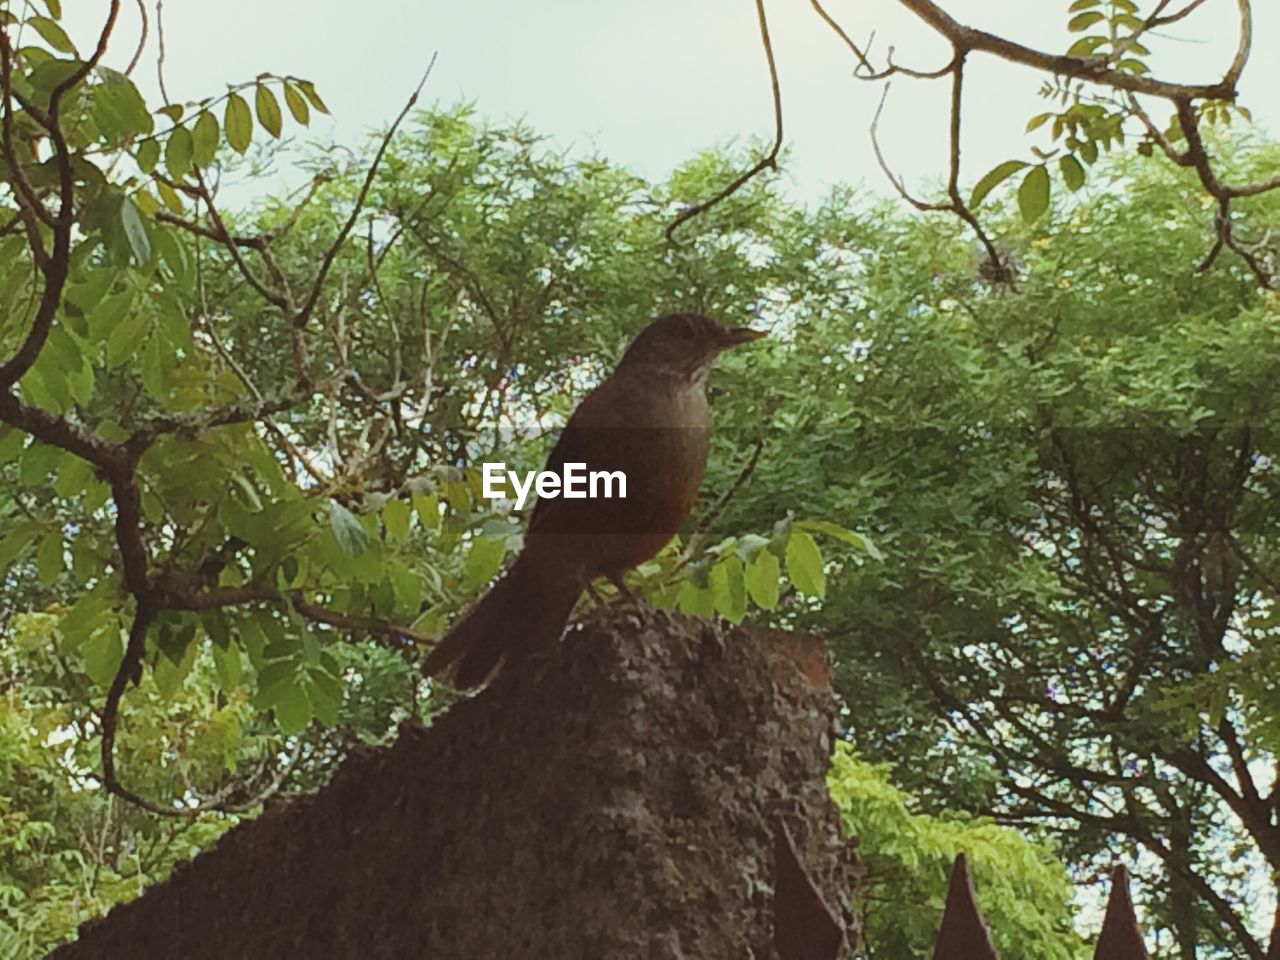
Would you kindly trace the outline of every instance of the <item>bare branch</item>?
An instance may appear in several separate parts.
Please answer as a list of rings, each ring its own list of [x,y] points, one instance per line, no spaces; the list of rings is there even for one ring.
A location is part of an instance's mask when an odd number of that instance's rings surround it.
[[[144,51],[149,32],[149,21],[146,4],[146,0],[136,0],[137,7],[141,22],[140,36],[134,53],[124,71],[125,76],[131,76],[138,64]]]
[[[1171,0],[1161,0],[1152,14],[1145,22],[1139,33],[1169,25],[1182,20],[1204,4],[1208,0],[1193,0],[1180,10],[1172,14],[1162,16],[1161,12],[1170,5]]]
[[[369,168],[350,215],[324,256],[307,298],[291,319],[294,326],[300,329],[306,325],[319,299],[327,275],[340,249],[353,228],[362,210],[383,158],[396,131],[415,104],[432,71],[438,55],[434,53],[418,85],[384,136]]]
[[[1049,54],[990,33],[960,24],[932,0],[899,0],[899,2],[945,38],[960,52],[980,51],[1052,74],[1094,82],[1119,90],[1150,95],[1170,100],[1187,99],[1235,100],[1237,78],[1230,70],[1221,80],[1200,84],[1185,84],[1162,81],[1112,68],[1102,59]],[[1242,40],[1248,41],[1248,0],[1236,0],[1244,10]],[[1248,44],[1243,41],[1241,48],[1247,58]]]
[[[775,131],[774,143],[769,152],[750,168],[730,182],[727,186],[711,198],[684,210],[669,223],[665,232],[668,243],[674,243],[674,232],[680,225],[710,209],[737,191],[745,184],[766,169],[776,170],[783,139],[783,117],[779,79],[763,0],[756,0],[756,4],[760,34],[765,51],[770,75],[774,109]]]
[[[23,377],[35,362],[49,335],[68,275],[73,211],[75,197],[71,153],[60,125],[60,109],[62,97],[85,78],[103,56],[117,17],[120,0],[111,0],[108,16],[93,54],[52,88],[46,111],[28,110],[48,132],[59,179],[59,207],[56,215],[51,215],[35,195],[21,170],[13,140],[12,117],[15,94],[12,84],[13,53],[6,30],[0,29],[0,77],[4,95],[3,140],[5,158],[20,206],[27,214],[48,224],[52,230],[52,249],[46,253],[37,224],[30,222],[28,235],[32,253],[44,276],[44,287],[34,321],[14,356],[0,366],[0,392],[6,392]]]
[[[839,37],[856,57],[859,62],[859,68],[869,74],[873,74],[876,72],[862,49],[855,44],[846,32],[825,9],[818,0],[810,0],[811,4],[816,12]]]

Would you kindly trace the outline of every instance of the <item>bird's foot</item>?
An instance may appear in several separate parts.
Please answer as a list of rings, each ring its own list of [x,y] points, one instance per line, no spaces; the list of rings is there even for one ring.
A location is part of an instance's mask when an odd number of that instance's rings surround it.
[[[621,604],[633,611],[643,625],[651,627],[656,610],[647,600],[632,590],[626,583],[621,575],[607,577],[617,590]]]

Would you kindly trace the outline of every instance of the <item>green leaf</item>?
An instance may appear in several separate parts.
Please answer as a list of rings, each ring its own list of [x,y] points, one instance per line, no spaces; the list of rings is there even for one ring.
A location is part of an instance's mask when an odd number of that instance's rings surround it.
[[[141,375],[143,386],[151,396],[162,401],[168,399],[172,389],[172,371],[176,359],[172,347],[166,342],[167,338],[158,333],[153,333],[148,339],[143,351]]]
[[[311,703],[304,688],[301,683],[296,682],[279,687],[272,704],[277,722],[284,733],[295,734],[301,731],[311,719],[313,714]]]
[[[1022,181],[1018,190],[1018,204],[1024,222],[1031,223],[1040,217],[1048,209],[1050,196],[1050,180],[1047,167],[1042,164],[1032,167]]]
[[[808,533],[795,528],[787,542],[786,551],[786,566],[789,579],[801,592],[820,598],[825,596],[826,579],[821,553],[816,543]]]
[[[320,112],[325,114],[329,114],[329,110],[316,91],[313,82],[302,80],[298,80],[297,84],[313,107]]]
[[[486,584],[497,574],[505,557],[505,538],[475,537],[464,561],[463,586],[472,589]]]
[[[53,20],[43,16],[32,16],[26,22],[37,31],[40,35],[51,47],[59,52],[71,54],[75,53],[75,47],[62,27]]]
[[[150,134],[154,129],[154,119],[145,101],[131,80],[121,72],[99,65],[97,72],[103,82],[94,91],[95,104],[104,110],[112,128],[111,132],[122,138]]]
[[[219,125],[215,116],[209,110],[202,110],[192,128],[192,138],[193,160],[197,166],[204,167],[210,164],[216,156],[219,137]]]
[[[1070,46],[1066,56],[1084,58],[1096,56],[1099,48],[1108,42],[1106,37],[1098,36],[1087,36],[1079,39]]]
[[[387,567],[386,578],[391,584],[398,611],[410,616],[416,615],[420,609],[423,597],[423,590],[421,578],[404,564],[395,561]]]
[[[687,579],[681,585],[677,600],[678,609],[682,612],[694,616],[709,617],[714,615],[715,609],[714,597],[711,589],[700,588]]]
[[[194,665],[198,644],[194,643],[191,635],[184,631],[177,635],[178,642],[183,644],[173,650],[165,651],[165,655],[157,658],[153,666],[152,676],[159,693],[167,699],[172,699],[179,690]]]
[[[404,541],[407,537],[413,510],[409,502],[401,498],[394,498],[387,501],[382,510],[383,521],[388,537],[395,541]]]
[[[730,554],[715,564],[710,571],[709,583],[716,609],[727,619],[734,623],[740,623],[745,616],[747,601],[743,562],[735,555]]]
[[[112,330],[107,340],[107,349],[106,353],[107,365],[112,368],[119,367],[135,355],[145,334],[150,327],[151,317],[150,312],[139,309],[128,314]]]
[[[193,155],[193,141],[191,133],[185,126],[178,126],[172,130],[166,143],[165,152],[165,164],[171,176],[175,179],[181,180],[191,170]]]
[[[175,190],[168,186],[168,184],[158,180],[155,185],[158,192],[165,206],[172,212],[179,215],[184,213],[185,208],[182,200]]]
[[[1079,32],[1104,19],[1104,14],[1098,11],[1094,10],[1081,13],[1071,18],[1068,24],[1068,30],[1072,32]]]
[[[1066,186],[1073,192],[1077,190],[1084,184],[1086,177],[1084,168],[1074,155],[1068,154],[1059,159],[1059,168]]]
[[[41,541],[37,549],[37,579],[45,586],[51,586],[56,579],[63,571],[65,567],[64,558],[64,544],[60,533],[52,533],[45,536]]]
[[[425,529],[432,529],[440,524],[439,499],[434,493],[426,495],[413,495],[412,500],[413,509],[417,516],[421,525]]]
[[[318,668],[308,671],[309,684],[305,688],[316,720],[327,726],[333,726],[337,722],[343,698],[341,682]]]
[[[258,119],[263,128],[274,138],[279,138],[282,131],[282,117],[278,101],[273,93],[265,84],[259,83],[256,88],[255,97],[255,105]]]
[[[85,671],[89,678],[102,687],[106,687],[112,682],[123,657],[124,647],[121,632],[112,622],[96,630],[85,643],[83,649]]]
[[[154,138],[149,138],[138,143],[135,158],[140,170],[145,174],[150,174],[157,165],[160,153],[160,145],[158,140]]]
[[[283,86],[285,101],[288,108],[295,121],[304,126],[309,125],[310,109],[305,98],[293,84],[286,81]]]
[[[1032,132],[1056,115],[1052,113],[1046,112],[1037,115],[1029,120],[1025,128],[1026,132]]]
[[[1207,724],[1210,729],[1216,729],[1220,724],[1225,714],[1229,693],[1228,684],[1223,680],[1213,686],[1207,709]]]
[[[220,684],[224,691],[229,691],[239,686],[243,675],[243,666],[241,650],[235,642],[222,646],[211,644],[211,652],[216,674]]]
[[[781,565],[776,555],[768,550],[760,550],[745,569],[745,584],[752,600],[758,607],[770,611],[776,607],[779,599],[779,584],[781,573]]]
[[[349,556],[356,557],[363,553],[368,546],[368,536],[363,526],[355,515],[337,500],[330,499],[328,507],[331,530],[341,550]]]
[[[4,570],[19,554],[23,549],[31,543],[36,530],[35,523],[26,523],[18,526],[0,539],[0,571]]]
[[[61,497],[69,499],[79,495],[87,488],[89,481],[93,474],[93,468],[87,461],[75,456],[69,456],[62,459],[58,467],[56,479],[54,483],[54,491]],[[84,537],[75,537],[72,543],[83,541]]]
[[[832,537],[857,549],[877,560],[883,560],[884,556],[868,537],[829,521],[821,520],[804,520],[795,522],[797,527],[816,533],[820,533]]]
[[[256,680],[257,689],[252,702],[255,707],[264,708],[272,706],[279,696],[281,690],[297,684],[298,660],[292,657],[270,660],[259,670]]]
[[[145,226],[133,201],[126,196],[121,202],[120,211],[122,225],[136,262],[140,266],[147,264],[151,257],[151,246]]]
[[[865,540],[855,532],[832,522],[818,519],[798,520],[794,526],[815,533],[820,533],[834,538],[859,549],[865,549]]]
[[[164,116],[176,124],[180,122],[184,112],[184,107],[179,104],[169,104],[156,109],[156,113]]]
[[[1028,165],[1025,161],[1009,160],[998,165],[982,177],[974,187],[970,201],[970,206],[975,207],[979,206],[990,191],[1015,173]]]
[[[251,142],[253,121],[247,102],[237,93],[233,92],[228,95],[224,116],[224,128],[228,143],[236,152],[243,155]]]
[[[753,534],[746,534],[737,539],[734,551],[745,564],[751,563],[759,552],[767,548],[769,544],[768,538]]]

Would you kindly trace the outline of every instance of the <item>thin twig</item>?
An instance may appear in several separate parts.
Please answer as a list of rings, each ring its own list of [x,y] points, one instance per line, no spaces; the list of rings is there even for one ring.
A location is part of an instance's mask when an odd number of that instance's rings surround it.
[[[734,193],[750,180],[768,168],[776,171],[778,158],[783,144],[783,115],[779,79],[763,0],[756,0],[760,36],[765,50],[770,77],[774,109],[775,133],[774,142],[769,152],[750,168],[733,180],[723,189],[711,198],[684,210],[669,223],[665,232],[668,243],[675,243],[674,232],[679,226],[713,207]]]
[[[302,306],[292,317],[292,324],[300,329],[307,324],[317,303],[327,275],[340,249],[353,228],[362,210],[383,158],[396,131],[415,104],[434,67],[438,53],[434,53],[417,86],[383,138],[370,166],[349,217],[324,255],[309,294]]]

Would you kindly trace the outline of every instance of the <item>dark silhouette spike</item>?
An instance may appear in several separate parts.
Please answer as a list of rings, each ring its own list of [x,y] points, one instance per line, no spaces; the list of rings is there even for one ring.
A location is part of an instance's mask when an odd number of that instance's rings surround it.
[[[931,960],[998,960],[985,920],[978,908],[974,883],[965,852],[960,852],[953,865],[943,918]]]
[[[1103,924],[1094,954],[1094,960],[1147,960],[1141,932],[1138,926],[1129,888],[1129,876],[1126,866],[1117,863],[1112,872],[1111,888]]]
[[[775,946],[782,960],[836,960],[845,946],[844,929],[803,864],[793,838],[781,816],[774,819],[775,913]]]

